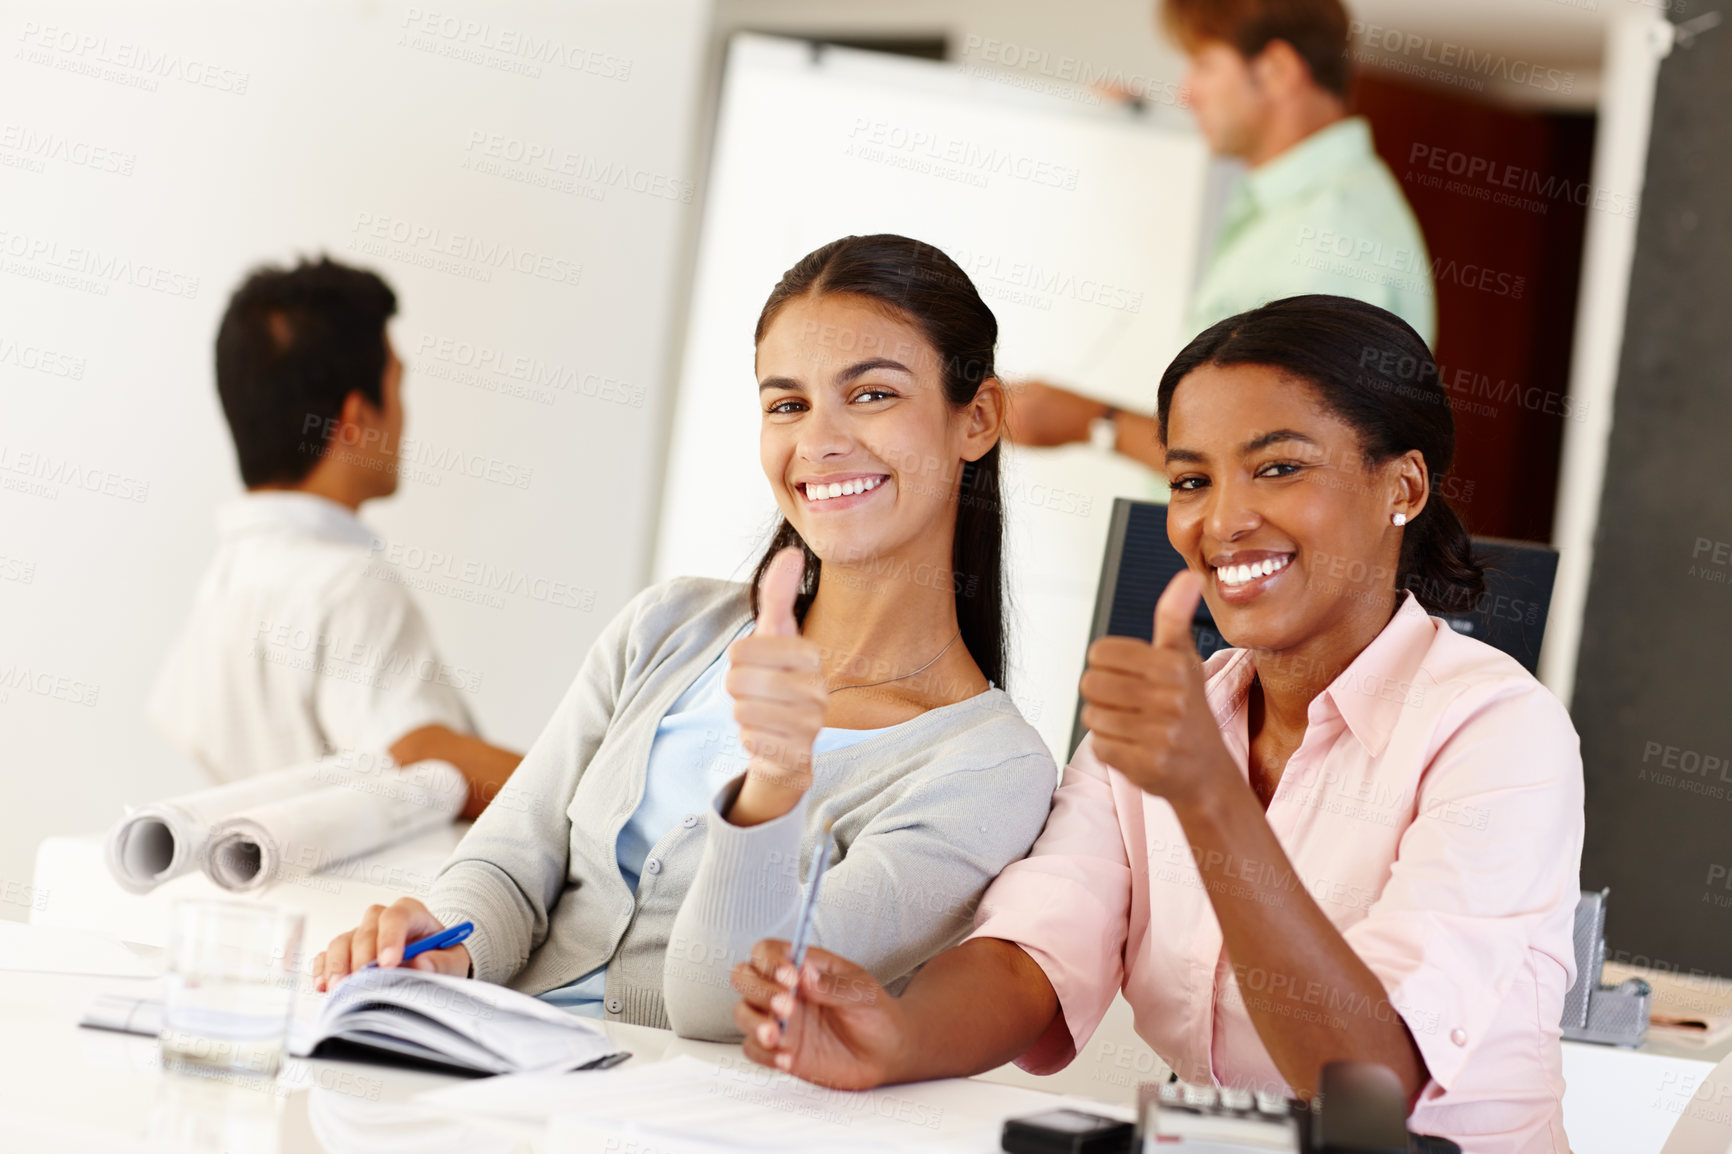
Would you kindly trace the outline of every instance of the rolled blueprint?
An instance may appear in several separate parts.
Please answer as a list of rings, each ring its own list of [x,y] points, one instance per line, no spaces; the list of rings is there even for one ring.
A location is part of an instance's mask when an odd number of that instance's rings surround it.
[[[212,825],[236,813],[320,788],[329,775],[328,767],[316,763],[279,770],[131,809],[110,832],[105,843],[105,863],[118,884],[132,893],[143,893],[199,866]]]
[[[468,784],[457,769],[445,761],[424,760],[399,769],[386,763],[362,770],[329,763],[321,767],[319,783],[309,791],[260,803],[215,822],[203,852],[203,870],[216,885],[235,893],[251,892],[288,877],[309,874],[453,821],[466,803]]]

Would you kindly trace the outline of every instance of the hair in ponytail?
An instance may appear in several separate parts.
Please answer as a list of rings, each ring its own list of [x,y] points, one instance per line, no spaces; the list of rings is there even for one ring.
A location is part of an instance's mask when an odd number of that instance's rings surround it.
[[[1311,386],[1326,408],[1356,430],[1368,465],[1376,465],[1414,449],[1423,456],[1431,480],[1429,500],[1405,531],[1395,587],[1410,590],[1430,612],[1455,613],[1471,609],[1485,593],[1482,565],[1475,559],[1466,529],[1437,488],[1453,461],[1455,435],[1452,410],[1430,350],[1411,326],[1385,309],[1349,298],[1319,294],[1286,298],[1220,321],[1195,337],[1165,370],[1158,390],[1157,416],[1164,441],[1173,394],[1183,377],[1201,366],[1258,365],[1280,370]]]
[[[972,402],[982,383],[993,376],[998,323],[965,272],[939,248],[897,234],[842,237],[806,255],[785,273],[765,303],[756,328],[755,342],[761,343],[775,317],[791,300],[809,295],[846,294],[867,298],[923,332],[942,364],[942,384],[950,405],[960,408]],[[976,461],[961,463],[952,561],[955,607],[962,640],[981,672],[1001,689],[1006,685],[1007,651],[1003,578],[1003,517],[997,444]],[[751,610],[757,614],[759,584],[772,558],[785,546],[799,546],[806,557],[804,578],[795,605],[796,619],[803,621],[817,588],[822,561],[786,519],[782,518],[752,575]]]

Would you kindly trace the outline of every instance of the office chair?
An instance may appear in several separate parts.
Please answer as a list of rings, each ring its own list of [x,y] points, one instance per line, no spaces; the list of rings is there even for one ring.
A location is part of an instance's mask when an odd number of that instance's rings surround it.
[[[1186,563],[1169,543],[1166,533],[1166,504],[1118,497],[1114,503],[1088,642],[1107,634],[1152,639],[1154,607],[1162,591]],[[1536,670],[1558,562],[1557,550],[1545,545],[1476,536],[1472,543],[1485,568],[1486,593],[1470,612],[1443,616],[1454,629],[1502,650],[1532,672]],[[1230,646],[1216,628],[1205,602],[1199,602],[1192,635],[1203,658]],[[1078,700],[1070,745],[1072,755],[1084,736]]]

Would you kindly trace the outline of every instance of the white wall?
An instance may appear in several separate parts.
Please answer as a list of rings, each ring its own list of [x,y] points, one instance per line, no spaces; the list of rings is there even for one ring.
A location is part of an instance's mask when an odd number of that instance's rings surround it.
[[[110,2],[7,5],[0,85],[0,750],[7,789],[0,811],[0,896],[28,881],[32,847],[45,834],[99,830],[128,802],[187,788],[198,780],[142,723],[143,695],[213,545],[212,508],[239,490],[211,373],[211,339],[228,294],[249,266],[320,251],[381,271],[400,294],[393,337],[407,364],[408,435],[418,443],[397,498],[367,508],[365,519],[408,553],[410,576],[445,582],[419,594],[448,662],[481,675],[471,703],[487,736],[522,748],[539,732],[596,631],[645,578],[690,199],[708,0],[671,0],[519,5],[376,3],[321,7],[206,2],[151,9]],[[463,580],[470,563],[505,575],[503,593]],[[480,163],[494,138],[506,152],[537,148],[536,160]],[[528,389],[497,366],[542,378]],[[0,916],[22,918],[26,910],[0,900]],[[488,349],[492,366],[464,369]]]

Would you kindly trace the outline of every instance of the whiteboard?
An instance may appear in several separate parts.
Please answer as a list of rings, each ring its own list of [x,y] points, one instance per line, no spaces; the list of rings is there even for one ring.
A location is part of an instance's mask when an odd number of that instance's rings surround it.
[[[783,272],[802,255],[840,236],[892,231],[940,246],[969,273],[1000,322],[999,370],[1007,380],[1035,377],[1071,384],[1133,410],[1152,412],[1160,371],[1181,345],[1207,181],[1207,151],[1196,136],[1153,126],[1131,112],[1015,89],[947,65],[742,34],[730,46],[698,251],[661,508],[655,574],[746,578],[776,522],[776,506],[760,467],[752,336],[761,305]],[[1012,651],[1008,690],[1054,751],[1066,750],[1113,496],[1151,497],[1158,483],[1138,465],[1081,446],[1052,451],[1006,450],[1005,475]]]

